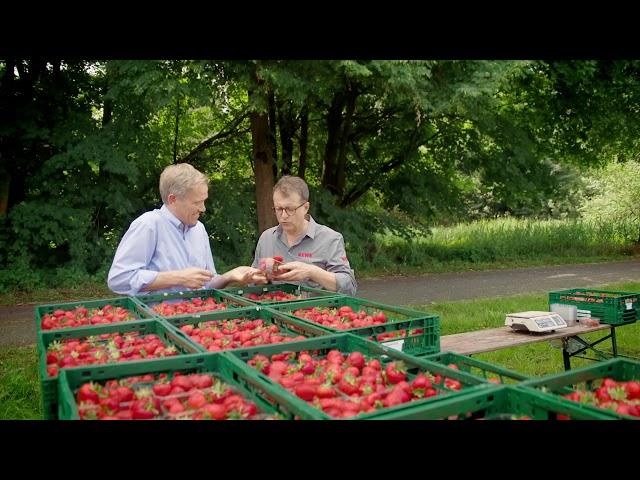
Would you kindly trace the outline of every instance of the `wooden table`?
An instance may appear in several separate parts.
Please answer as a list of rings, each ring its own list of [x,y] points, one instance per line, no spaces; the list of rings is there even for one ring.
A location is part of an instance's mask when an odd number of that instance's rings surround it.
[[[462,333],[444,336],[440,337],[440,347],[442,352],[448,351],[468,355],[492,351],[555,339],[561,339],[565,370],[571,369],[570,358],[590,349],[603,354],[592,347],[607,339],[611,339],[613,350],[613,356],[617,356],[617,347],[615,333],[615,325],[603,324],[595,326],[586,326],[578,324],[572,326],[548,332],[531,332],[515,330],[508,326]],[[608,335],[592,342],[582,339],[580,335],[608,329],[611,331]]]

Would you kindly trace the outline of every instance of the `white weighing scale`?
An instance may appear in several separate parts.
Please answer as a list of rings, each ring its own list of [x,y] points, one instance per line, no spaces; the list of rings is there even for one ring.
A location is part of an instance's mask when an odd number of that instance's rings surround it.
[[[560,314],[553,312],[531,311],[515,313],[506,315],[505,325],[510,326],[515,330],[523,330],[533,332],[545,332],[568,327],[567,323]]]

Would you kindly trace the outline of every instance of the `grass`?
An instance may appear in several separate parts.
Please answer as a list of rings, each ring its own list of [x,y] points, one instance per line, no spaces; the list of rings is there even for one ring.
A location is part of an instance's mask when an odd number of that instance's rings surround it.
[[[455,271],[478,270],[578,263],[590,263],[625,259],[638,254],[638,246],[631,241],[637,238],[637,230],[628,225],[601,224],[582,220],[540,220],[509,218],[502,218],[464,223],[446,227],[433,227],[431,235],[415,237],[409,240],[392,235],[376,235],[375,247],[367,262],[363,249],[354,251],[347,250],[358,273],[368,275],[423,273],[435,273]]]
[[[23,347],[0,347],[0,419],[42,419],[40,386],[35,345]],[[412,306],[415,308],[439,314],[441,318],[441,334],[446,335],[503,326],[506,313],[529,310],[548,310],[547,294],[510,296]],[[531,376],[539,376],[564,371],[561,350],[550,346],[549,341],[475,355],[474,357]],[[616,330],[619,354],[640,358],[640,328],[637,323]],[[627,291],[640,291],[640,282],[626,282],[606,285],[601,289]],[[594,363],[588,360],[573,358],[572,363],[573,368]],[[602,334],[598,332],[584,336],[588,338],[599,338]],[[608,342],[604,342],[599,348],[605,351]]]
[[[42,414],[40,385],[36,345],[21,347],[6,347],[0,348],[0,419],[42,419]]]

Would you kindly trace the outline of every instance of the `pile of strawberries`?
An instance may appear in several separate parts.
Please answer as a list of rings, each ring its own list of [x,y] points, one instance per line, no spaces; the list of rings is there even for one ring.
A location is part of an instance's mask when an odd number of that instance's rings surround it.
[[[294,310],[292,314],[297,317],[305,319],[318,324],[340,330],[346,330],[354,328],[365,327],[373,325],[383,324],[388,321],[384,312],[380,311],[376,311],[369,313],[363,309],[356,312],[349,306],[343,306],[338,308],[320,307],[313,307]]]
[[[384,312],[376,310],[369,312],[363,308],[356,312],[349,306],[342,306],[338,308],[323,307],[325,308],[313,307],[293,310],[292,315],[328,327],[339,330],[347,330],[355,328],[366,327],[374,325],[379,325],[387,323],[388,319]],[[377,335],[375,339],[380,342],[386,341],[405,336],[405,330],[399,330],[391,332],[387,332]],[[425,331],[421,329],[414,329],[409,332],[409,335],[417,335],[421,334]]]
[[[168,419],[218,420],[235,419],[279,419],[274,415],[268,415],[259,412],[255,404],[240,395],[220,379],[209,373],[196,373],[183,375],[177,372],[170,379],[167,374],[161,374],[156,377],[151,374],[107,381],[104,385],[91,382],[83,384],[76,393],[79,415],[81,419],[117,420]]]
[[[244,297],[253,301],[264,302],[281,302],[294,300],[298,300],[300,297],[296,295],[285,292],[281,290],[276,290],[276,291],[261,293],[263,294],[249,293]]]
[[[182,315],[188,315],[193,313],[214,311],[219,310],[223,310],[227,308],[226,303],[217,303],[214,297],[199,298],[197,297],[189,300],[174,302],[164,301],[158,304],[153,305],[152,309],[161,316],[168,317]]]
[[[125,321],[138,319],[138,317],[130,311],[122,307],[115,307],[108,304],[98,308],[94,308],[90,310],[83,306],[78,306],[71,310],[56,309],[51,313],[45,313],[41,319],[41,326],[42,330],[48,330],[87,326],[115,323]]]
[[[256,355],[247,362],[277,383],[297,396],[333,418],[347,418],[450,392],[459,390],[463,387],[460,381],[422,370],[410,379],[403,361],[393,361],[384,366],[376,358],[368,359],[358,350],[347,354],[335,349],[322,356],[313,356],[307,351],[274,354],[269,358],[263,355]]]
[[[46,352],[47,375],[51,377],[57,376],[59,369],[84,365],[112,363],[165,357],[177,355],[178,352],[174,345],[168,346],[155,334],[140,335],[136,332],[105,334],[78,339],[68,339],[61,341],[54,341],[48,345]]]
[[[635,417],[640,417],[640,381],[617,381],[611,378],[603,378],[593,390],[580,390],[562,396],[568,399],[580,403],[592,405],[599,408],[609,409],[619,414],[627,415]]]
[[[234,318],[222,321],[208,321],[199,323],[195,326],[187,324],[179,328],[194,341],[203,346],[209,351],[217,351],[249,347],[259,345],[281,343],[306,339],[302,335],[294,336],[285,332],[281,332],[278,326],[273,324],[267,324],[261,319]]]

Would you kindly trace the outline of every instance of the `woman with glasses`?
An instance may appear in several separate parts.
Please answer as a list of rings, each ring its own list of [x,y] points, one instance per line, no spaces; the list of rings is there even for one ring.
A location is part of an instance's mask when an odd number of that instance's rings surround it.
[[[261,235],[256,248],[253,267],[260,267],[270,279],[281,282],[294,283],[350,295],[355,295],[357,287],[354,272],[349,265],[342,235],[328,227],[317,223],[309,214],[309,190],[305,180],[294,176],[283,176],[273,188],[273,209],[279,225],[266,230]],[[273,268],[273,257],[282,256],[282,263]]]
[[[152,291],[156,293],[205,288],[223,288],[230,283],[264,283],[264,272],[253,267],[241,266],[222,274],[216,272],[208,235],[203,224],[199,220],[200,215],[205,212],[205,202],[208,197],[208,178],[188,163],[181,163],[166,167],[160,177],[159,188],[163,204],[161,208],[145,213],[133,221],[118,246],[108,277],[108,287],[117,294],[136,295],[142,292]]]

